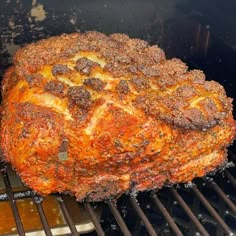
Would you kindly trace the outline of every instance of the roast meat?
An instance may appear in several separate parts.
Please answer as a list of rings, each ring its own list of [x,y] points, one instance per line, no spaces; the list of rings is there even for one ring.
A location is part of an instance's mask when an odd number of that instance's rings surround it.
[[[223,87],[215,81],[206,81],[203,71],[197,70],[189,70],[186,64],[178,59],[166,59],[164,52],[157,46],[152,46],[143,40],[133,39],[123,34],[113,34],[108,36],[97,32],[82,33],[66,34],[39,41],[19,49],[15,54],[13,66],[6,71],[2,84],[1,127],[1,146],[4,160],[11,163],[25,184],[40,194],[45,195],[55,192],[68,192],[76,196],[77,200],[98,201],[119,196],[125,192],[158,189],[165,185],[192,181],[196,177],[201,177],[227,162],[227,147],[235,137],[235,122],[232,115],[232,99],[228,98]]]

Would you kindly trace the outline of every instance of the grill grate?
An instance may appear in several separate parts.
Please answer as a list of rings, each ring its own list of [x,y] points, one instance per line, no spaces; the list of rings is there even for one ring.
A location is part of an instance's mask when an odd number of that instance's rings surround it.
[[[106,235],[123,235],[127,236],[136,235],[149,235],[153,236],[160,235],[164,235],[168,236],[175,235],[234,235],[236,231],[236,177],[236,168],[228,168],[223,172],[216,175],[195,180],[191,186],[184,186],[167,187],[157,192],[153,191],[144,193],[140,193],[135,196],[123,196],[116,202],[112,200],[107,202],[98,204],[86,203],[75,203],[81,206],[88,215],[96,230],[91,230],[85,234],[91,236],[97,235],[101,236]],[[80,235],[79,226],[75,223],[71,212],[66,203],[66,196],[60,195],[54,195],[57,201],[66,226],[68,231],[63,233],[58,225],[56,231],[51,227],[46,215],[46,211],[43,205],[44,199],[28,189],[20,190],[15,190],[12,186],[9,176],[9,169],[7,165],[1,162],[1,173],[5,189],[0,195],[0,202],[9,202],[15,222],[16,230],[13,234],[22,235],[30,235],[32,232],[26,232],[17,203],[18,200],[27,199],[32,199],[33,203],[37,209],[37,213],[41,222],[41,227],[42,235]],[[236,161],[236,156],[233,152],[229,152],[230,159],[234,162]],[[101,216],[97,214],[97,209],[102,209]]]

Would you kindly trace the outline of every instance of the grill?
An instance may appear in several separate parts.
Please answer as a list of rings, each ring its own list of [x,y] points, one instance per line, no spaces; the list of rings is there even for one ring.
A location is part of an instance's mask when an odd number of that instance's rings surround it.
[[[198,68],[204,70],[208,80],[217,80],[225,87],[228,95],[236,100],[235,91],[236,38],[235,29],[235,4],[232,0],[226,4],[221,1],[213,1],[171,0],[167,1],[139,0],[120,1],[120,6],[117,0],[101,1],[80,1],[68,0],[59,4],[57,0],[35,0],[31,1],[21,0],[5,0],[0,2],[0,80],[4,71],[11,63],[11,59],[14,52],[20,45],[50,36],[77,31],[96,30],[106,33],[123,32],[132,37],[143,38],[153,44],[158,43],[164,50],[168,57],[177,57],[183,59],[192,68]],[[29,236],[52,235],[78,235],[93,236],[98,235],[127,236],[131,235],[138,236],[154,235],[165,236],[180,235],[199,236],[214,235],[218,236],[227,235],[236,235],[236,169],[234,165],[236,161],[236,144],[229,149],[229,161],[225,169],[203,178],[196,179],[191,183],[166,187],[158,191],[152,191],[141,193],[133,193],[124,195],[117,200],[98,203],[77,203],[73,197],[61,194],[55,194],[43,198],[30,189],[24,186],[17,175],[9,164],[0,161],[0,235],[25,235]],[[236,108],[233,115],[236,117]]]
[[[193,183],[182,185],[167,187],[159,191],[152,191],[144,193],[133,193],[122,197],[116,201],[113,200],[102,203],[78,203],[70,197],[58,194],[51,196],[58,206],[58,213],[63,221],[53,224],[48,217],[47,211],[51,211],[52,205],[48,209],[45,204],[47,198],[43,199],[31,190],[26,188],[19,190],[15,187],[16,177],[9,166],[2,162],[1,167],[2,180],[5,187],[0,196],[0,204],[6,202],[10,204],[10,208],[14,218],[14,225],[8,234],[19,235],[79,235],[84,234],[88,236],[99,235],[123,235],[127,236],[132,235],[197,235],[235,235],[236,231],[236,169],[233,167],[236,160],[236,156],[233,151],[229,151],[229,155],[230,161],[226,169],[218,174],[195,180]],[[34,229],[26,229],[23,214],[26,214],[28,218],[32,215],[32,210],[22,209],[19,203],[28,200],[35,209],[35,214],[39,220],[39,225]],[[78,207],[77,212],[71,207],[72,200],[74,206]],[[0,211],[5,213],[5,208]]]

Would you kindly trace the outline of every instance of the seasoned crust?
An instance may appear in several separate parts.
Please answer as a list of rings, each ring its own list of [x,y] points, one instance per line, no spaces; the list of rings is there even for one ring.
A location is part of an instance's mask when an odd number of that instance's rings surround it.
[[[85,75],[89,75],[91,71],[91,68],[95,66],[98,66],[98,63],[96,63],[90,60],[85,57],[84,57],[82,58],[81,58],[76,61],[76,65],[75,67],[76,71],[77,71]]]
[[[203,72],[196,70],[189,71],[185,63],[178,59],[166,60],[163,50],[156,46],[149,46],[147,42],[137,39],[132,39],[122,34],[105,35],[97,32],[89,32],[82,34],[64,35],[43,40],[19,50],[15,57],[15,65],[6,72],[2,86],[3,100],[1,111],[1,147],[6,161],[10,161],[25,183],[40,194],[45,195],[54,192],[70,192],[80,201],[97,201],[117,197],[128,190],[140,191],[160,188],[165,184],[185,182],[204,175],[225,161],[226,148],[235,137],[236,125],[232,115],[232,100],[226,96],[223,87],[216,82],[206,81]]]
[[[83,110],[86,111],[90,108],[91,104],[91,96],[89,92],[82,86],[74,86],[69,88],[67,94],[69,98],[70,104],[70,105],[74,105],[74,104],[78,106]]]
[[[66,92],[65,91],[67,86],[62,82],[57,80],[50,80],[52,81],[48,81],[45,86],[44,89],[47,92],[52,93],[52,94],[60,97],[64,97],[66,94]]]
[[[85,79],[83,83],[85,83],[83,84],[93,89],[94,90],[99,91],[103,91],[106,84],[106,83],[101,80],[102,79],[96,78],[89,78]]]
[[[162,49],[155,45],[151,46],[145,41],[138,39],[131,39],[126,35],[117,33],[108,36],[97,32],[92,31],[84,33],[65,34],[49,38],[27,46],[19,50],[14,57],[15,73],[22,77],[29,78],[49,65],[51,65],[51,73],[57,80],[57,76],[67,76],[67,78],[72,78],[73,84],[76,76],[80,75],[80,86],[83,84],[88,88],[93,90],[89,104],[102,92],[106,91],[111,96],[115,93],[118,97],[123,99],[125,94],[128,103],[143,112],[148,116],[153,116],[175,126],[187,129],[206,129],[219,123],[232,109],[232,101],[227,97],[223,88],[217,82],[211,81],[205,81],[205,76],[202,71],[196,70],[188,70],[187,65],[180,60],[175,58],[166,61],[165,55]],[[60,96],[58,89],[51,90],[53,94]],[[28,80],[29,83],[34,83],[38,81],[35,80]],[[81,53],[80,58],[75,56]],[[68,93],[68,99],[71,99]],[[109,76],[109,81],[106,81]]]
[[[54,76],[59,75],[61,75],[65,73],[69,72],[69,69],[67,65],[59,64],[55,64],[57,65],[54,65],[52,69],[52,73]]]
[[[149,82],[150,81],[142,77],[134,77],[136,78],[132,78],[130,81],[132,85],[133,85],[137,92],[138,92],[149,89],[151,88]]]
[[[77,42],[80,36],[79,32],[72,34],[64,34],[60,36],[57,36],[46,39],[44,39],[32,44],[30,44],[18,50],[15,55],[13,59],[16,66],[14,71],[20,76],[24,76],[31,73],[36,71],[44,65],[50,64],[54,62],[58,61],[59,58],[64,58],[68,57],[74,53],[78,52],[78,47],[76,47]]]
[[[38,85],[41,84],[43,80],[43,76],[41,74],[37,73],[32,73],[34,74],[30,74],[26,76],[26,80],[28,83],[30,87],[36,86],[40,86]]]
[[[118,93],[120,96],[125,95],[127,95],[130,91],[130,89],[127,81],[125,80],[120,80],[117,86],[116,85],[116,89]]]

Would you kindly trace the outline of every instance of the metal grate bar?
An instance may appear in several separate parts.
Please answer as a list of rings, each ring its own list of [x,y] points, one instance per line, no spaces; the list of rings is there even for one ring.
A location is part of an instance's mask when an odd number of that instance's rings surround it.
[[[154,229],[150,222],[146,216],[143,211],[140,207],[136,199],[132,198],[130,198],[131,203],[133,207],[139,216],[146,228],[148,232],[151,236],[157,236],[157,234]]]
[[[127,226],[124,221],[115,205],[112,201],[109,201],[108,203],[109,207],[117,222],[120,227],[121,230],[125,236],[131,236],[131,234]]]
[[[19,199],[30,198],[32,194],[32,190],[25,190],[23,191],[17,191],[13,193],[13,197],[15,200]],[[8,201],[9,199],[7,194],[5,193],[1,194],[0,195],[0,201]]]
[[[14,217],[18,233],[20,236],[24,236],[25,234],[22,222],[21,221],[20,215],[15,201],[13,192],[9,179],[7,172],[7,168],[5,165],[5,168],[1,162],[1,172],[4,182],[6,188],[6,192],[10,201],[10,203]]]
[[[195,194],[200,200],[209,212],[215,219],[220,225],[228,235],[233,235],[233,233],[226,223],[223,220],[216,211],[210,204],[207,200],[198,189],[195,185],[192,187],[194,194],[195,192]]]
[[[152,197],[154,202],[157,207],[161,212],[167,221],[170,227],[176,235],[181,236],[183,236],[182,232],[180,230],[176,224],[173,219],[168,212],[157,196],[154,192],[152,195]]]
[[[62,210],[63,215],[72,233],[72,235],[79,235],[79,234],[73,222],[66,206],[63,199],[59,194],[57,197],[57,198],[60,206]]]
[[[42,203],[43,199],[40,197],[36,195],[34,197],[33,195],[33,200],[37,208],[37,210],[39,214],[43,228],[46,235],[47,236],[52,236],[52,233],[49,225],[45,214],[44,211],[43,206],[42,208]]]
[[[217,193],[223,200],[233,212],[235,215],[236,213],[236,206],[229,198],[222,190],[217,184],[215,181],[212,181],[207,184],[210,185]]]
[[[209,236],[209,234],[197,218],[193,213],[189,207],[187,205],[183,199],[175,189],[171,188],[171,191],[176,200],[177,200],[186,213],[196,226],[200,232],[203,236]]]
[[[225,173],[227,177],[234,186],[236,189],[236,180],[227,169],[225,172]]]
[[[87,211],[88,211],[92,221],[93,221],[93,223],[95,227],[96,231],[98,235],[99,236],[105,236],[105,234],[98,219],[97,219],[96,215],[94,211],[89,203],[84,203],[84,205]]]

